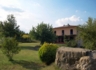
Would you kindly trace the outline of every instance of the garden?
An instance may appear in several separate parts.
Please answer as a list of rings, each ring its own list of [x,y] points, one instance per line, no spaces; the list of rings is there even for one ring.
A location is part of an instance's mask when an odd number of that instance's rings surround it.
[[[43,22],[42,22],[36,26],[38,27],[32,27],[32,29],[28,32],[30,33],[26,33],[19,29],[19,27],[16,22],[15,18],[12,14],[7,16],[7,20],[5,21],[0,21],[0,70],[58,70],[60,69],[56,66],[54,62],[55,62],[56,50],[61,46],[67,45],[69,47],[77,47],[77,43],[76,40],[67,40],[65,41],[66,45],[65,44],[54,44],[56,40],[57,36],[54,34],[52,26]],[[92,50],[96,49],[96,18],[94,21],[92,18],[88,18],[88,20],[87,24],[81,25],[76,28],[80,31],[76,39],[78,40],[82,39],[83,43],[83,48],[91,49]]]
[[[40,47],[40,43],[19,43],[19,46],[21,50],[18,54],[14,55],[13,58],[14,60],[12,61],[8,61],[8,59],[2,52],[0,47],[0,70],[57,70],[59,69],[55,66],[54,61],[51,65],[47,65],[41,61],[38,55],[38,51]]]

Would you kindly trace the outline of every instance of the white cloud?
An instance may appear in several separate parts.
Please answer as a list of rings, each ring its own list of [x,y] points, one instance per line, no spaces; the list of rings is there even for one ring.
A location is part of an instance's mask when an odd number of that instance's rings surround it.
[[[7,15],[12,14],[16,17],[16,21],[17,21],[17,23],[20,27],[21,30],[25,31],[25,32],[29,32],[32,27],[32,26],[36,26],[36,23],[41,22],[40,19],[38,19],[38,16],[31,12],[30,10],[28,10],[23,7],[22,7],[22,9],[21,9],[21,5],[20,2],[18,0],[15,0],[13,1],[13,0],[9,0],[6,2],[6,0],[0,0],[0,21],[5,21],[7,19]],[[36,6],[37,7],[37,6],[40,6],[40,4],[39,3],[35,3],[32,6]],[[18,10],[22,10],[22,12],[19,11]],[[6,2],[6,3],[5,2]]]
[[[73,25],[77,25],[78,23],[79,22],[83,20],[81,18],[76,16],[77,15],[74,15],[70,17],[63,18],[56,20],[56,22],[55,23],[59,26],[70,24]]]
[[[70,17],[69,16],[69,20],[74,22],[79,21],[80,21],[80,17],[78,17],[74,15]]]
[[[35,2],[34,4],[33,2],[33,6],[36,7],[41,7],[41,5],[40,4]]]
[[[12,14],[16,14],[16,13],[20,14],[20,12],[14,11],[11,10],[14,9],[16,10],[17,9],[21,9],[20,6],[20,2],[19,4],[18,0],[13,0],[15,1],[11,0],[7,0],[9,1],[4,0],[0,0],[0,16],[1,16],[0,20],[3,21],[6,19],[7,15]],[[8,11],[9,8],[11,11]]]
[[[25,19],[23,18],[27,19],[31,17],[33,17],[32,13],[31,13],[27,11],[22,12],[14,11],[7,11],[0,7],[0,15],[2,18],[0,20],[5,20],[7,16],[7,15],[12,14],[18,19],[20,20],[21,19]]]
[[[53,14],[50,14],[50,9],[46,9],[48,10],[44,9],[46,8],[46,6],[44,7],[43,5],[39,4],[38,0],[37,2],[33,1],[29,1],[29,0],[28,1],[18,0],[7,0],[9,1],[5,0],[0,0],[0,21],[2,21],[6,20],[7,15],[12,14],[16,17],[17,24],[20,25],[20,29],[26,32],[29,32],[33,25],[34,26],[35,26],[39,23],[43,21],[47,23],[49,22],[50,23],[55,26],[56,25],[56,26],[58,25],[60,26],[68,23],[71,24],[76,24],[80,22],[81,21],[80,17],[74,15],[70,17],[62,18],[58,19],[56,22],[56,24],[53,24],[55,21],[56,18],[57,20],[57,17],[52,17],[56,15],[54,14],[58,14],[56,13],[52,10]],[[75,11],[78,12],[78,10]],[[59,14],[62,15],[62,14],[63,13]],[[53,16],[50,16],[51,15]]]
[[[7,15],[12,14],[16,17],[17,24],[20,26],[20,29],[26,32],[29,32],[32,27],[32,25],[35,26],[37,25],[33,23],[38,23],[39,19],[38,21],[37,17],[34,17],[36,16],[32,13],[28,11],[20,12],[15,11],[17,12],[12,11],[14,12],[12,12],[6,11],[1,8],[0,9],[0,13],[1,13],[0,17],[0,21],[5,21],[7,19]]]
[[[6,7],[12,6],[16,6],[20,7],[20,2],[19,4],[18,0],[7,0],[9,1],[5,0],[0,0],[0,5],[3,6],[8,6]]]

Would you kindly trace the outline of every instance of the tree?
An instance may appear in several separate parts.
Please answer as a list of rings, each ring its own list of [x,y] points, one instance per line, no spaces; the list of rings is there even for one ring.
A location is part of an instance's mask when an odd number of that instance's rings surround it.
[[[19,39],[20,35],[20,32],[19,27],[16,22],[15,17],[12,15],[8,15],[7,18],[7,20],[3,22],[0,22],[0,34],[1,32],[3,36],[4,35],[6,37],[16,37],[16,39]]]
[[[22,42],[32,42],[30,37],[29,34],[23,34],[22,37]]]
[[[1,29],[1,25],[0,28],[0,40],[1,38],[1,34],[2,36]]]
[[[4,54],[8,57],[9,61],[10,61],[14,60],[12,59],[14,54],[17,54],[20,50],[19,46],[18,48],[18,42],[14,39],[16,38],[5,38],[3,41],[1,46],[3,47],[1,47]]]
[[[33,38],[42,42],[41,43],[42,45],[45,41],[46,42],[50,43],[55,41],[55,37],[56,37],[54,33],[53,34],[53,30],[52,26],[51,26],[48,24],[41,22],[43,23],[37,24],[39,25],[35,28],[34,26],[30,32],[31,39],[32,38]]]
[[[82,39],[84,47],[90,49],[96,49],[96,19],[93,19],[89,17],[87,22],[85,23],[87,24],[81,25],[79,26],[78,31],[79,29],[78,39]]]

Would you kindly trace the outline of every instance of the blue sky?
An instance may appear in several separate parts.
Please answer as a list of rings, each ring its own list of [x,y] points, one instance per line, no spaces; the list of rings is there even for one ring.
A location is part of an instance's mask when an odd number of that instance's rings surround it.
[[[66,25],[69,23],[71,25],[77,25],[85,23],[87,21],[88,17],[96,18],[96,7],[95,9],[96,5],[96,0],[0,0],[0,21],[2,21],[6,20],[6,18],[8,14],[12,14],[16,17],[17,23],[19,26],[20,24],[20,29],[26,32],[29,32],[31,30],[32,26],[37,26],[38,24],[39,23],[43,21],[43,22],[48,23],[54,27],[56,27]]]

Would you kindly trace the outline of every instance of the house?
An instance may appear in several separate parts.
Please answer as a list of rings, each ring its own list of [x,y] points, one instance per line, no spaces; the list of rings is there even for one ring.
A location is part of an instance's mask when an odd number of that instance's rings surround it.
[[[71,40],[76,38],[77,32],[77,27],[79,26],[74,26],[67,24],[69,25],[60,26],[62,27],[57,27],[53,28],[53,30],[57,37],[56,43],[64,43],[64,42],[65,36],[67,40]]]

